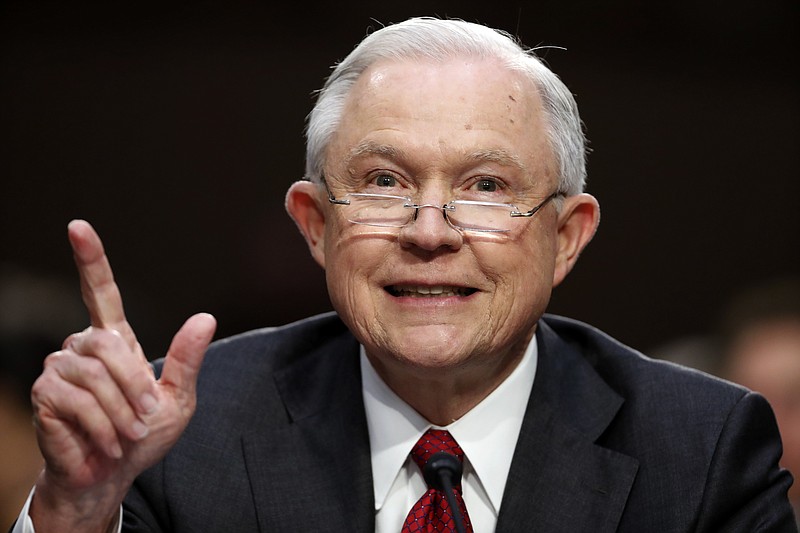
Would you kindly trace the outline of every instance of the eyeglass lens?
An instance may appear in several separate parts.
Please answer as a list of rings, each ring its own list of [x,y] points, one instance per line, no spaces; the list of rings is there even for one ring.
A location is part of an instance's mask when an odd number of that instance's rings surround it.
[[[386,227],[402,227],[410,222],[418,208],[403,198],[389,198],[352,195],[348,197],[350,203],[348,211],[348,220],[353,223],[367,225]],[[509,207],[501,205],[460,203],[455,201],[440,209],[452,225],[462,229],[480,231],[488,231],[507,230],[512,224]]]

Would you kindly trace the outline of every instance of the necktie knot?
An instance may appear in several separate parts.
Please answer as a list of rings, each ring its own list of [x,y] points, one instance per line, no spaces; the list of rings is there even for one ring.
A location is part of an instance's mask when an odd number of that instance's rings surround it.
[[[432,455],[438,452],[447,452],[456,457],[459,461],[463,463],[464,452],[449,432],[445,430],[429,429],[416,443],[411,452],[412,458],[422,471],[425,465]]]
[[[457,532],[455,513],[445,494],[429,485],[428,490],[413,506],[404,523],[401,533],[416,533]],[[458,461],[463,463],[464,452],[447,430],[430,429],[420,438],[411,451],[411,457],[423,472],[428,461],[433,455],[439,452],[446,452],[456,457]],[[452,491],[455,498],[455,504],[458,508],[464,530],[468,533],[472,533],[473,529],[463,500],[460,483],[453,487]]]

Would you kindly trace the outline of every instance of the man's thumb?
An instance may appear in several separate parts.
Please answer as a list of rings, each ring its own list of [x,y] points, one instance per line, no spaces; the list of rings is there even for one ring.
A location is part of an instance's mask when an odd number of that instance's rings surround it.
[[[189,318],[175,335],[172,341],[166,356],[160,381],[163,385],[168,385],[189,393],[194,393],[198,373],[207,348],[213,338],[216,328],[216,320],[211,314],[201,313]]]

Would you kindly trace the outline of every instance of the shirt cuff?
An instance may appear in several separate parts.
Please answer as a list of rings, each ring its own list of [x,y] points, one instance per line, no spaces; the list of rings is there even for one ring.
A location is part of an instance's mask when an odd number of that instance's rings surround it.
[[[35,529],[29,514],[29,510],[35,490],[35,486],[31,491],[23,507],[13,528],[10,533],[35,533]],[[122,529],[122,505],[120,507],[116,522],[116,525],[109,528],[109,532],[121,533]]]

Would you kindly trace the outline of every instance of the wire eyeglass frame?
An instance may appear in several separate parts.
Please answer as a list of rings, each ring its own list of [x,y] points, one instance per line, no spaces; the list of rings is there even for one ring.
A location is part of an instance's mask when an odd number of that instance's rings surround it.
[[[444,205],[432,204],[415,204],[410,197],[384,194],[360,193],[348,193],[340,198],[335,197],[329,188],[323,176],[322,181],[328,195],[328,200],[331,204],[345,206],[351,205],[351,199],[356,201],[367,200],[404,202],[402,207],[415,210],[402,223],[385,221],[379,222],[367,222],[348,219],[351,223],[376,227],[388,227],[401,228],[416,220],[420,209],[428,207],[441,210],[444,218],[450,226],[457,230],[487,233],[506,233],[512,229],[486,228],[466,226],[453,220],[448,213],[454,213],[459,205],[465,206],[507,209],[510,218],[530,218],[555,198],[566,195],[562,191],[556,190],[531,209],[527,211],[522,211],[513,204],[468,200],[451,200]]]

